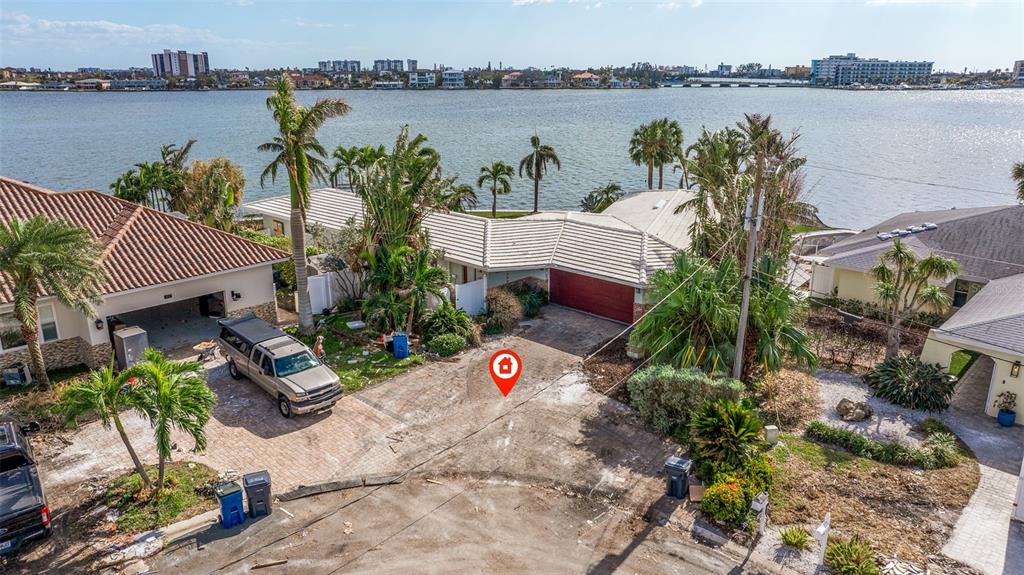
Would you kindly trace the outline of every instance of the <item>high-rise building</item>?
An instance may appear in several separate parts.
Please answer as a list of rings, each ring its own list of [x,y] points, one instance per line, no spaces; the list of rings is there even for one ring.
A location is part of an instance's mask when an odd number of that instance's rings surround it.
[[[406,70],[411,72],[417,70],[418,70],[418,59],[406,59]]]
[[[1020,85],[1024,85],[1024,60],[1017,60],[1014,64],[1013,70],[1012,77],[1013,82]]]
[[[724,64],[725,63],[720,63],[717,69],[717,75],[720,77],[727,77],[731,75],[732,71],[732,66]]]
[[[209,73],[210,69],[207,52],[191,53],[184,51],[173,52],[166,48],[162,53],[151,54],[153,74],[158,77],[193,77]]]
[[[858,58],[854,52],[843,55],[832,55],[824,59],[816,59],[811,61],[810,83],[816,85],[848,85],[856,83],[869,84],[888,84],[927,79],[931,76],[933,62],[919,61],[890,61],[886,60]]]
[[[359,73],[361,70],[361,65],[359,60],[327,60],[318,62],[318,70],[323,73]]]
[[[404,64],[402,60],[398,59],[382,59],[374,61],[374,72],[380,73],[381,72],[396,72],[400,73],[404,71]]]

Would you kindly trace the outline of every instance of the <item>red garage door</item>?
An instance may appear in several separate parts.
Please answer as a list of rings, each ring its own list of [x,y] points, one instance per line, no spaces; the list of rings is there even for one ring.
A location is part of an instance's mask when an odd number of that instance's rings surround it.
[[[626,323],[631,323],[633,319],[634,288],[620,284],[597,279],[574,273],[550,269],[550,298],[551,302]]]

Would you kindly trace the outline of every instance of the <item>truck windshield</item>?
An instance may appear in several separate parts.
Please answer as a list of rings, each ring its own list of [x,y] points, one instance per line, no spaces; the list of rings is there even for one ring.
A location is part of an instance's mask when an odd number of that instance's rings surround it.
[[[285,377],[311,368],[319,365],[319,361],[308,351],[304,351],[299,353],[281,358],[275,359],[275,364],[276,372],[278,377]]]

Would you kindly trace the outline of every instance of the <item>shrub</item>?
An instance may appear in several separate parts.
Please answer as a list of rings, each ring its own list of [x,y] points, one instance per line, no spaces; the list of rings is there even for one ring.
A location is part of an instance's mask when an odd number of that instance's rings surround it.
[[[509,291],[504,289],[489,290],[486,297],[487,313],[487,327],[499,328],[503,331],[508,331],[515,327],[524,317],[522,305],[516,296]]]
[[[706,401],[693,413],[691,428],[692,452],[702,472],[707,469],[707,464],[722,463],[736,469],[742,469],[761,442],[762,424],[747,401],[737,402],[725,399],[719,399],[715,401]]]
[[[874,552],[870,546],[856,537],[845,539],[835,537],[827,546],[825,554],[826,563],[836,575],[878,575],[880,570],[875,558]]]
[[[749,508],[749,501],[746,496],[743,481],[734,475],[721,474],[718,480],[708,487],[705,491],[701,506],[702,511],[716,521],[731,525],[739,525],[746,516]]]
[[[467,313],[448,302],[444,302],[435,310],[427,314],[423,322],[423,335],[428,342],[439,336],[447,334],[453,334],[463,337],[467,343],[474,345],[479,344],[479,331],[472,319]]]
[[[957,380],[954,376],[944,372],[939,364],[928,364],[913,356],[900,355],[878,364],[866,376],[866,382],[876,396],[903,407],[928,411],[940,411],[948,408]]]
[[[723,398],[738,400],[744,388],[741,382],[730,379],[712,379],[697,369],[677,369],[668,365],[653,365],[642,369],[631,376],[627,384],[631,401],[645,421],[663,433],[672,434],[685,429],[689,424],[692,411],[705,401]]]
[[[960,455],[955,436],[943,432],[935,433],[926,440],[924,449],[918,450],[893,442],[880,442],[865,437],[855,432],[832,427],[820,422],[812,422],[806,429],[805,434],[809,439],[843,448],[855,455],[888,464],[909,466],[915,465],[925,469],[952,467],[959,463]],[[935,440],[931,438],[936,436],[941,436]]]
[[[460,335],[452,333],[446,333],[429,340],[428,344],[428,348],[435,353],[443,357],[449,357],[465,349],[467,342],[465,338]]]
[[[804,550],[810,547],[811,538],[806,529],[798,527],[783,528],[780,533],[782,541],[785,545],[795,548],[799,550]]]
[[[516,297],[520,301],[525,317],[532,318],[538,314],[542,306],[548,304],[548,293],[544,290],[524,283],[520,283],[511,287],[510,290]]]
[[[771,494],[773,486],[775,469],[771,457],[764,454],[759,454],[749,459],[743,467],[742,472],[743,477],[748,488],[748,496],[751,500],[761,491]]]

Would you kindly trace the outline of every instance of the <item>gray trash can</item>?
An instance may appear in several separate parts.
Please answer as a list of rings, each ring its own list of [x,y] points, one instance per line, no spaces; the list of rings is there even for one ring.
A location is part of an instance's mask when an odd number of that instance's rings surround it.
[[[254,518],[259,516],[271,514],[272,509],[271,479],[268,471],[264,470],[247,474],[243,476],[243,484],[245,489],[249,511],[249,515]]]
[[[665,463],[664,470],[667,476],[667,486],[666,493],[669,497],[673,497],[679,499],[685,499],[688,486],[688,480],[692,462],[688,459],[672,456]]]

